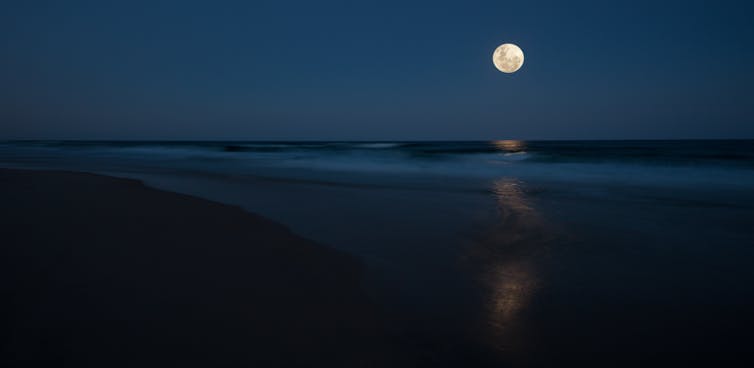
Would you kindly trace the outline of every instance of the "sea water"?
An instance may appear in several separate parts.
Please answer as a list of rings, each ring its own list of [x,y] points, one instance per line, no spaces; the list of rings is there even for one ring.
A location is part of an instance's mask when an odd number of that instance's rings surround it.
[[[0,141],[0,167],[88,171],[143,180],[147,185],[236,205],[283,223],[300,235],[353,254],[365,264],[365,287],[405,331],[405,339],[429,344],[467,361],[471,355],[514,362],[535,353],[545,358],[558,352],[589,351],[653,352],[746,349],[754,319],[749,312],[754,305],[754,236],[754,140],[649,141],[502,141],[468,142],[314,142],[34,141]]]

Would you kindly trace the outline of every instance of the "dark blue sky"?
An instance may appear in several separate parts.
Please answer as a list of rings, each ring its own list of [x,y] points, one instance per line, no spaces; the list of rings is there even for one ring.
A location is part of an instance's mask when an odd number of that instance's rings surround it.
[[[0,12],[0,139],[358,139],[362,140],[465,139],[503,139],[754,138],[754,7],[745,1],[479,1],[172,1],[26,1],[2,1]],[[514,75],[499,73],[491,63],[491,52],[504,41],[519,44],[526,56],[525,66]]]

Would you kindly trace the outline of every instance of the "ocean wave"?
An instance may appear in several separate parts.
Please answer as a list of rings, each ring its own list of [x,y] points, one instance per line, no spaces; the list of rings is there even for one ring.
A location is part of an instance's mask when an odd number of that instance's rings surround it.
[[[357,148],[378,149],[386,149],[400,147],[403,145],[400,143],[386,143],[388,142],[382,143],[377,142],[373,143],[364,143],[352,144],[352,146]]]
[[[518,152],[511,152],[505,153],[501,156],[509,160],[524,160],[532,156],[528,152],[524,151],[520,151]]]
[[[205,156],[247,159],[252,158],[277,159],[282,161],[305,158],[315,161],[336,159],[340,156],[353,156],[354,160],[371,161],[405,160],[405,164],[430,165],[435,162],[463,161],[468,164],[491,162],[517,162],[529,164],[591,163],[644,165],[664,167],[671,166],[727,166],[754,169],[754,141],[578,141],[537,141],[529,142],[506,140],[502,141],[440,142],[317,142],[200,141],[1,141],[3,151],[45,149],[65,154],[116,155],[120,152],[131,155],[144,155],[150,157],[197,157]]]

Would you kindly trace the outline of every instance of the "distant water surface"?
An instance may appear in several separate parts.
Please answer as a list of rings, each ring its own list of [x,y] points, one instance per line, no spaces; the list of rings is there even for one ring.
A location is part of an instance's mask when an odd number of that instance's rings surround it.
[[[634,357],[661,351],[740,351],[752,344],[754,294],[754,183],[754,141],[554,141],[530,142],[508,140],[484,142],[304,142],[0,141],[0,166],[88,171],[144,180],[149,185],[237,205],[288,225],[294,232],[361,257],[367,267],[368,289],[405,330],[406,343],[434,352],[425,358],[438,364],[458,361],[491,364],[501,360],[522,365],[553,361],[561,354],[583,351],[632,352]]]

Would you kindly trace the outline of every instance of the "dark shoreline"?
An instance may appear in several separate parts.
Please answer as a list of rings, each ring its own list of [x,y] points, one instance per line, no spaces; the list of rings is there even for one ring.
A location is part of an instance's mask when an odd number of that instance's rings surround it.
[[[752,339],[751,240],[752,199],[725,186],[676,188],[617,186],[585,179],[579,189],[567,190],[535,181],[502,178],[494,183],[494,198],[438,191],[430,179],[412,181],[413,176],[399,177],[408,189],[424,181],[428,191],[368,189],[246,180],[242,173],[220,180],[205,180],[204,171],[178,178],[172,169],[158,176],[131,163],[137,170],[126,175],[167,191],[148,188],[141,181],[75,172],[0,169],[0,277],[4,317],[0,331],[0,366],[237,366],[379,366],[444,367],[660,365],[669,357],[675,365],[712,358],[714,362],[744,360]],[[490,208],[495,210],[488,221],[456,237],[470,218]],[[309,238],[338,248],[329,248],[293,234],[284,226],[241,209],[268,215]]]
[[[3,247],[0,276],[3,292],[2,367],[40,363],[52,365],[159,366],[170,365],[194,366],[244,364],[283,366],[399,366],[405,358],[394,346],[390,330],[381,313],[361,289],[360,263],[346,254],[298,237],[281,225],[241,209],[185,195],[148,188],[138,181],[74,172],[0,169],[0,194]]]

